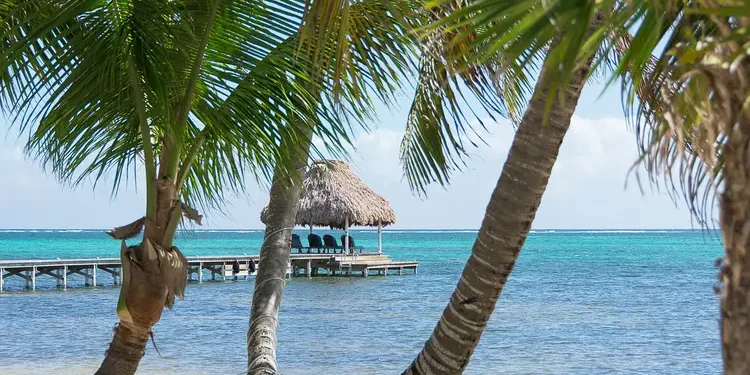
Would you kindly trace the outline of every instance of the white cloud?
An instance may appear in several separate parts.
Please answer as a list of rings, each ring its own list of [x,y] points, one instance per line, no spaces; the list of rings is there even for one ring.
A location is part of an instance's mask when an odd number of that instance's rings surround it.
[[[95,189],[92,184],[86,183],[75,189],[62,185],[53,177],[47,176],[38,164],[24,156],[21,148],[7,143],[0,151],[0,213],[0,228],[7,228],[98,228],[114,226],[129,222],[138,217],[143,201],[131,188],[121,193],[115,201],[110,199],[110,185],[103,183]]]
[[[607,117],[595,119],[576,116],[565,140],[535,223],[536,228],[655,228],[690,227],[688,211],[677,210],[667,196],[656,194],[641,195],[634,183],[628,190],[624,189],[626,175],[636,157],[635,136],[628,132],[623,119]],[[453,176],[451,185],[445,188],[430,186],[427,201],[413,195],[403,178],[398,153],[403,132],[400,127],[375,129],[371,134],[363,133],[355,141],[356,152],[351,157],[354,171],[377,192],[389,199],[398,217],[397,227],[406,228],[476,228],[482,220],[487,202],[499,176],[514,134],[512,126],[505,121],[498,124],[487,123],[488,131],[480,131],[479,135],[486,143],[471,151],[466,170]],[[20,148],[7,142],[0,150],[0,213],[0,227],[108,227],[128,222],[142,213],[144,199],[130,188],[114,200],[110,200],[106,184],[95,190],[89,184],[72,191],[44,174],[37,165],[23,158]],[[207,226],[217,228],[262,227],[257,214],[268,201],[267,190],[250,181],[247,197],[236,197],[230,201],[225,215],[208,213]]]
[[[690,220],[686,210],[679,211],[665,194],[642,194],[635,184],[625,191],[625,184],[628,173],[637,156],[634,135],[629,132],[623,118],[606,118],[592,119],[574,116],[556,164],[542,205],[535,221],[535,227],[558,228],[574,227],[579,228],[632,228],[649,227],[653,228],[690,227]],[[450,228],[477,227],[481,221],[487,202],[499,176],[515,131],[506,121],[496,124],[488,124],[488,131],[479,131],[479,136],[485,142],[472,151],[465,170],[454,175],[451,185],[444,189],[433,185],[428,192],[428,200],[424,201],[410,192],[402,178],[402,171],[398,159],[398,149],[403,132],[390,129],[379,129],[358,138],[354,167],[359,176],[375,190],[389,199],[396,210],[401,227],[446,227]]]

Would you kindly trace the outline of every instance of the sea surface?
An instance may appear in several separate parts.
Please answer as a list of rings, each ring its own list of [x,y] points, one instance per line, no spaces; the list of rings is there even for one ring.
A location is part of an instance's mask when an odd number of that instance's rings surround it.
[[[721,368],[717,298],[713,291],[717,278],[716,260],[723,252],[715,233],[692,231],[566,231],[536,231],[531,234],[465,374],[720,374]],[[419,260],[418,275],[378,277],[294,278],[286,283],[278,333],[278,358],[283,374],[398,374],[407,367],[429,337],[448,300],[469,255],[477,231],[392,231],[383,232],[384,252],[397,260]],[[5,284],[15,291],[0,293],[0,374],[91,374],[97,367],[111,338],[118,290],[113,287],[55,289],[52,278],[39,277],[37,292],[21,291],[17,281]],[[139,374],[242,374],[246,363],[245,341],[253,282],[242,281],[188,284],[185,301],[178,301],[172,311],[166,311],[153,331],[160,356],[149,343]],[[0,259],[117,257],[119,244],[98,230],[65,231],[57,230],[20,231],[0,230]],[[257,254],[262,238],[261,230],[183,232],[178,235],[177,244],[186,255]],[[356,244],[375,249],[377,242],[375,231],[354,231]],[[112,281],[102,272],[98,281]],[[71,277],[71,284],[83,282]]]

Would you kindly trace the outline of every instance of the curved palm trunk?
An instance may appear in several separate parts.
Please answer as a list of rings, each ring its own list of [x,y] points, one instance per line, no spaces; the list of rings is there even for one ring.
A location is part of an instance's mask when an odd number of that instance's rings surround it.
[[[750,374],[750,251],[750,232],[747,225],[750,219],[750,161],[747,154],[750,144],[749,134],[743,134],[742,139],[742,152],[728,164],[725,175],[727,187],[721,198],[721,224],[725,245],[724,267],[722,272],[723,292],[721,303],[721,322],[722,348],[724,363],[724,373],[728,375]],[[733,141],[734,145],[741,146]]]
[[[721,224],[725,249],[725,256],[721,273],[723,288],[721,302],[721,327],[724,373],[728,375],[750,374],[750,139],[750,109],[746,106],[745,97],[750,88],[746,79],[740,78],[750,70],[750,63],[745,63],[744,67],[736,70],[737,77],[730,74],[722,75],[717,85],[723,87],[725,95],[718,100],[717,112],[727,115],[724,128],[728,130],[729,135],[724,155],[726,164],[724,172],[725,188],[720,200]]]
[[[536,212],[542,197],[591,65],[590,62],[575,72],[564,94],[564,102],[556,101],[550,111],[548,125],[542,125],[549,88],[543,83],[546,69],[542,71],[533,96],[520,123],[501,174],[492,195],[470,257],[448,305],[434,330],[432,335],[411,365],[404,373],[410,375],[459,374],[464,371],[494,309],[498,298],[512,270],[531,227]]]
[[[152,328],[159,320],[165,306],[172,308],[175,297],[183,297],[187,274],[187,261],[178,249],[171,244],[181,215],[181,206],[177,198],[175,186],[166,177],[153,184],[157,187],[156,223],[146,220],[129,225],[131,231],[121,236],[113,234],[115,238],[125,238],[140,230],[145,221],[145,230],[142,241],[139,245],[127,248],[123,239],[121,250],[121,259],[123,270],[123,276],[117,308],[119,322],[114,329],[114,336],[103,361],[95,375],[127,375],[134,374],[144,353]]]
[[[249,329],[247,334],[248,374],[257,375],[274,375],[278,373],[278,365],[276,361],[276,330],[278,323],[278,315],[283,293],[291,243],[291,235],[296,221],[297,207],[302,188],[302,183],[309,153],[312,131],[309,126],[299,126],[297,130],[302,134],[299,145],[281,145],[284,149],[292,150],[291,159],[295,175],[291,176],[277,167],[271,187],[267,221],[264,239],[260,252],[260,258],[252,302]]]

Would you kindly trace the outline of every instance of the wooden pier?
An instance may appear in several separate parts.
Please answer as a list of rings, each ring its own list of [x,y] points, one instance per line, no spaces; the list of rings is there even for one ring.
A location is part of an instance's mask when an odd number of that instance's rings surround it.
[[[96,258],[90,259],[22,260],[10,260],[0,261],[0,292],[6,290],[7,280],[11,277],[21,278],[24,282],[24,289],[36,290],[38,277],[53,278],[58,288],[67,289],[70,277],[83,277],[83,285],[95,287],[110,282],[114,285],[120,284],[122,270],[119,258]],[[291,254],[287,273],[287,277],[304,276],[308,277],[319,276],[361,276],[397,274],[401,276],[406,269],[416,274],[418,265],[415,261],[397,262],[386,256],[375,253],[345,254]],[[236,278],[247,279],[254,274],[250,262],[258,265],[259,255],[242,255],[236,256],[229,255],[225,256],[188,256],[188,280],[200,283],[207,280],[232,280]],[[235,273],[232,266],[236,260],[239,264],[239,272]],[[108,280],[102,280],[100,276],[105,276]],[[210,277],[206,279],[206,271]]]

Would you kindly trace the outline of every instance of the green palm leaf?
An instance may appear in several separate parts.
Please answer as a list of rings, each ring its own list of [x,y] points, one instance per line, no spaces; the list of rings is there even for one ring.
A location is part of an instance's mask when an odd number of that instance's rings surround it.
[[[626,115],[638,135],[641,159],[653,177],[661,176],[671,192],[683,195],[690,204],[691,210],[701,222],[706,223],[712,188],[722,181],[723,160],[722,156],[726,133],[706,121],[709,104],[715,92],[711,85],[709,60],[722,60],[707,52],[711,47],[728,48],[733,44],[738,52],[747,40],[747,31],[738,17],[750,13],[745,2],[731,0],[715,3],[700,1],[606,1],[478,0],[470,2],[434,23],[433,29],[442,28],[453,35],[450,46],[469,44],[472,48],[463,50],[466,55],[481,56],[478,62],[493,63],[499,53],[507,63],[501,65],[500,76],[538,65],[540,58],[559,68],[548,74],[553,93],[558,93],[567,83],[574,68],[591,56],[595,56],[595,66],[606,68],[609,85],[619,78],[623,81],[623,103]],[[582,38],[588,21],[595,16],[604,18],[603,28],[589,38]],[[440,7],[454,2],[447,0],[438,0],[428,3],[429,7]],[[550,95],[548,106],[557,99],[559,95]],[[547,48],[554,39],[560,42],[552,48]],[[744,56],[739,54],[734,56],[736,62]],[[513,84],[510,78],[503,85]],[[698,70],[691,70],[697,65],[702,67]]]
[[[474,119],[484,128],[481,115],[474,111],[469,114],[465,113],[464,106],[468,106],[469,100],[465,93],[478,100],[483,110],[494,120],[494,113],[514,114],[518,104],[516,98],[520,91],[529,90],[528,86],[498,86],[498,61],[477,62],[466,50],[468,45],[462,42],[451,46],[449,40],[461,29],[450,29],[438,23],[436,27],[423,32],[418,81],[400,150],[400,157],[404,170],[404,174],[412,189],[423,194],[428,183],[435,181],[443,185],[448,183],[451,172],[462,167],[463,156],[467,155],[466,135],[474,130],[470,123]],[[431,10],[429,18],[434,21],[446,16],[457,6],[455,1]],[[497,94],[497,87],[506,87],[509,93],[507,102]],[[525,77],[520,77],[516,82],[522,82]],[[470,141],[472,146],[477,145]]]
[[[22,2],[3,2],[1,39],[6,47],[0,59],[0,102],[22,131],[30,134],[27,151],[62,181],[78,184],[89,179],[111,181],[115,194],[128,176],[136,177],[140,164],[159,168],[159,176],[180,165],[189,167],[194,159],[195,169],[186,168],[184,199],[206,207],[219,207],[224,191],[241,191],[247,171],[259,179],[267,180],[274,165],[284,163],[285,156],[276,150],[281,139],[295,130],[284,125],[298,119],[312,127],[332,154],[344,155],[353,126],[367,126],[374,109],[367,95],[375,93],[386,101],[414,65],[413,36],[404,20],[414,13],[415,3],[398,1],[347,2],[337,17],[320,16],[331,5],[322,0],[309,5],[304,1],[189,1],[159,2],[50,0]],[[313,57],[301,55],[300,45],[306,44]],[[142,159],[148,148],[152,148],[155,160]],[[138,85],[142,100],[133,94]],[[139,118],[139,104],[146,116]],[[193,71],[198,71],[193,83],[190,78]],[[187,106],[187,118],[179,119]],[[317,70],[320,77],[309,76]]]

